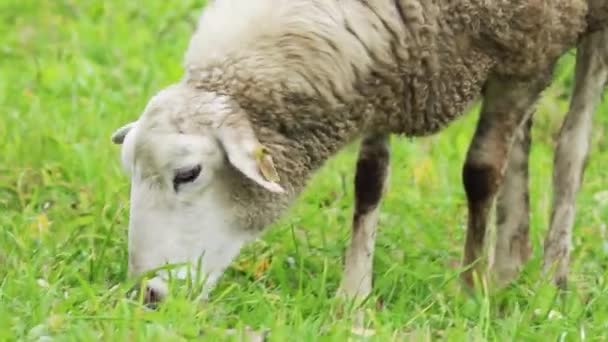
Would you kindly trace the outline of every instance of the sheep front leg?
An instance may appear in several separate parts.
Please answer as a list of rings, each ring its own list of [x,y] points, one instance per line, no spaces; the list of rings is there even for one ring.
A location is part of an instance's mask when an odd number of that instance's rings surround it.
[[[390,154],[389,147],[389,135],[378,134],[364,137],[361,145],[356,168],[355,185],[355,206],[352,227],[351,241],[345,255],[345,265],[343,277],[338,294],[351,299],[363,299],[370,294],[372,287],[372,279],[373,257],[380,202],[386,186]]]
[[[529,169],[528,165],[531,140],[532,112],[517,131],[512,143],[503,183],[498,193],[496,201],[496,238],[494,254],[490,268],[490,272],[493,277],[494,284],[501,287],[513,280],[519,273],[521,268],[530,257],[531,251],[529,240]]]
[[[483,276],[478,258],[481,257],[488,217],[496,194],[502,184],[505,167],[509,156],[509,150],[516,132],[549,80],[548,74],[543,77],[525,81],[502,77],[492,77],[487,81],[484,91],[484,102],[474,137],[469,148],[462,175],[468,203],[468,221],[463,260],[463,265],[469,267],[462,275],[464,282],[469,286],[473,287],[474,273]]]
[[[575,83],[570,108],[559,134],[555,156],[553,180],[554,194],[550,228],[545,240],[543,269],[545,274],[554,269],[553,278],[554,282],[560,287],[566,288],[572,229],[575,216],[575,198],[583,178],[585,164],[589,149],[592,125],[592,116],[600,100],[603,89],[606,84],[608,75],[608,30],[604,30],[585,37],[579,46],[577,54]]]

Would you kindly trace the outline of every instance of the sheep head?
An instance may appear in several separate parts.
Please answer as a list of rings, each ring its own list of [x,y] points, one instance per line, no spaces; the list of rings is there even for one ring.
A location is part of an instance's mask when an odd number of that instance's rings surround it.
[[[185,84],[181,83],[166,88],[151,99],[139,120],[117,129],[111,138],[113,142],[121,145],[122,165],[131,178],[129,230],[129,270],[132,275],[138,275],[166,265],[183,263],[172,273],[165,270],[156,273],[147,284],[149,301],[161,299],[167,294],[166,278],[171,274],[180,279],[195,274],[206,279],[203,290],[205,294],[237,254],[244,243],[256,237],[259,231],[246,226],[234,194],[246,181],[268,193],[284,193],[272,157],[266,148],[258,140],[245,113],[225,97],[195,89]]]

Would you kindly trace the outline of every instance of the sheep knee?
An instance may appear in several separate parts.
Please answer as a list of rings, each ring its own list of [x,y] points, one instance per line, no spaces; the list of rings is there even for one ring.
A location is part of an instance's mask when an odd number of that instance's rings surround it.
[[[463,183],[468,201],[470,206],[476,207],[482,205],[496,193],[498,186],[499,178],[499,170],[496,166],[489,164],[477,164],[468,162],[464,165],[462,175],[463,179]]]
[[[375,209],[379,203],[383,194],[387,175],[389,160],[389,154],[387,136],[383,135],[366,137],[361,144],[361,148],[357,162],[355,180],[355,216],[364,215]]]

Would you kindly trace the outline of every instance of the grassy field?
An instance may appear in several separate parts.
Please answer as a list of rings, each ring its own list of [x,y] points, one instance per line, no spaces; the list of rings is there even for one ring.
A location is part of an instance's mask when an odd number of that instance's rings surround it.
[[[0,340],[165,341],[199,339],[218,340],[225,336],[224,328],[270,328],[272,341],[347,340],[352,323],[332,298],[341,277],[342,254],[349,237],[355,146],[351,146],[320,171],[294,208],[258,242],[248,246],[222,279],[207,305],[194,304],[179,292],[157,310],[150,310],[124,295],[133,284],[127,277],[128,180],[119,167],[118,150],[108,139],[115,128],[137,117],[152,94],[180,77],[183,54],[203,1],[57,1],[5,0],[0,3]],[[465,296],[456,279],[466,219],[465,198],[460,179],[461,166],[477,116],[477,107],[437,136],[421,139],[393,139],[392,180],[383,205],[375,262],[375,289],[366,309],[377,340],[492,340],[503,341],[608,340],[608,232],[608,176],[607,101],[596,116],[592,152],[579,202],[569,291],[563,299],[538,279],[543,239],[549,218],[553,141],[567,107],[573,64],[572,54],[563,59],[554,84],[544,95],[535,124],[531,169],[531,225],[534,254],[520,281],[495,295]]]

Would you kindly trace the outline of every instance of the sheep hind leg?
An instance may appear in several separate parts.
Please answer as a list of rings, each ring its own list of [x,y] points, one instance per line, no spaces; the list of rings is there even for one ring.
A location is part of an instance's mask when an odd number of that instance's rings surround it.
[[[526,120],[517,132],[512,144],[502,186],[498,193],[496,201],[496,239],[493,258],[490,267],[490,272],[492,276],[493,284],[499,288],[509,283],[518,276],[522,267],[530,257],[531,251],[529,236],[529,158],[531,139],[532,113],[529,113]]]
[[[463,266],[467,267],[461,276],[466,285],[470,287],[474,286],[474,273],[485,279],[485,272],[480,272],[482,268],[481,257],[483,248],[488,217],[496,195],[501,186],[510,148],[516,132],[543,90],[550,80],[550,72],[535,79],[526,81],[494,76],[489,79],[485,85],[483,106],[473,139],[468,151],[462,174],[464,186],[468,204],[468,220],[463,259]]]
[[[543,272],[546,274],[553,270],[553,280],[556,285],[562,288],[566,288],[572,230],[575,216],[575,198],[581,184],[590,143],[592,124],[592,116],[599,102],[608,78],[608,29],[586,36],[577,49],[575,84],[569,110],[559,134],[555,155],[553,181],[554,192],[550,227],[544,243],[544,253]]]
[[[355,207],[353,216],[351,241],[345,255],[345,261],[344,272],[338,295],[350,299],[365,299],[372,291],[372,279],[373,257],[377,222],[378,224],[379,205],[386,186],[390,154],[389,147],[389,136],[382,134],[365,136],[361,144],[356,169],[355,184]]]

